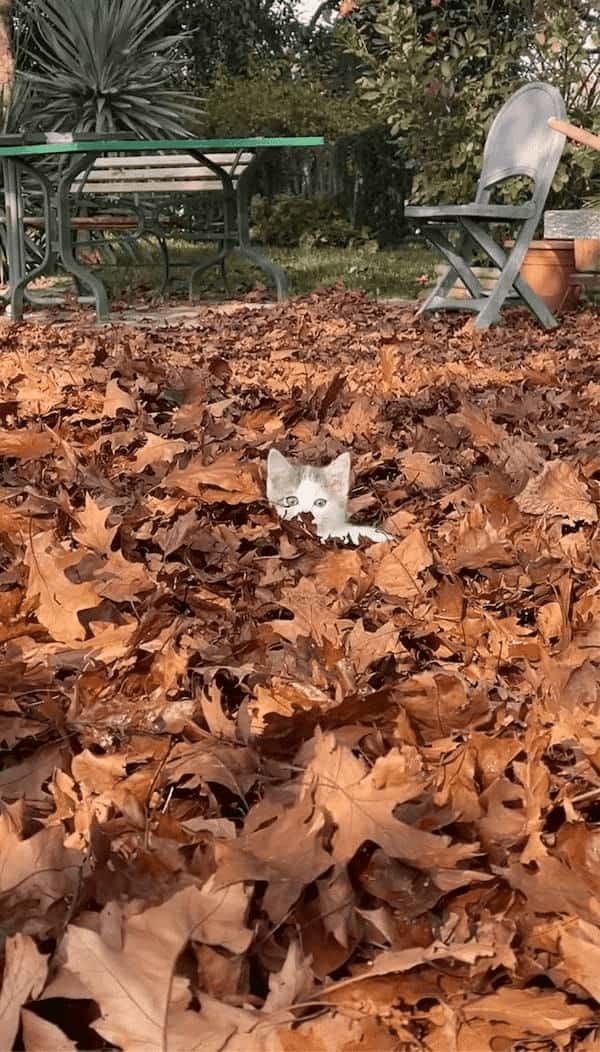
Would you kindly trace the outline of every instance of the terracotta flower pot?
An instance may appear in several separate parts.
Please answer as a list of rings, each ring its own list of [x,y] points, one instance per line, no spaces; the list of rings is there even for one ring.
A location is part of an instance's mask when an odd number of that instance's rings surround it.
[[[570,280],[575,270],[574,244],[572,240],[561,240],[547,239],[531,242],[521,269],[522,276],[545,303],[552,312],[574,309],[580,297],[580,289],[578,285],[572,284]],[[505,246],[510,249],[515,242],[506,241]]]
[[[481,285],[484,290],[490,292],[496,285],[499,273],[498,269],[494,267],[483,267],[473,266],[471,269],[473,273],[478,279]],[[469,295],[467,290],[461,281],[458,278],[448,294],[454,298],[464,299]],[[440,277],[447,271],[447,264],[440,264],[435,267],[436,278]]]

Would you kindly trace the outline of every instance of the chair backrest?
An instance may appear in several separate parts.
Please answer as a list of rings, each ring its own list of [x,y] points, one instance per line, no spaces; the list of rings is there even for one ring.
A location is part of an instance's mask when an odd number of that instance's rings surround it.
[[[137,156],[101,157],[96,160],[90,170],[75,178],[70,191],[85,194],[101,194],[191,192],[221,190],[222,184],[219,175],[190,154],[138,154]],[[251,151],[239,151],[235,153],[206,154],[208,160],[223,167],[230,175],[235,185],[254,157]]]
[[[487,137],[476,197],[477,202],[489,200],[491,188],[496,184],[514,176],[526,176],[532,179],[534,184],[532,198],[538,205],[540,215],[564,147],[565,136],[548,127],[548,118],[554,116],[561,118],[566,115],[565,104],[557,88],[543,82],[533,82],[525,85],[512,95],[497,114],[491,126]]]

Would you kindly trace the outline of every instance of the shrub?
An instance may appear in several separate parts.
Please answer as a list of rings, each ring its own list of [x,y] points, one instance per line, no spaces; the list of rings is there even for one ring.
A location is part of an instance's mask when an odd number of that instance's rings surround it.
[[[255,198],[252,204],[253,236],[271,245],[281,247],[312,246],[316,247],[323,246],[346,247],[364,244],[370,240],[369,232],[364,228],[356,231],[333,198],[306,198],[284,195],[279,195],[271,201],[261,198]]]
[[[302,135],[319,134],[331,139],[368,128],[372,120],[370,109],[356,97],[342,97],[332,94],[324,83],[317,78],[305,79],[297,75],[287,66],[273,66],[265,70],[257,71],[246,77],[234,77],[223,73],[217,77],[206,95],[204,127],[207,133],[217,136],[272,135]]]
[[[120,129],[151,138],[162,135],[169,137],[185,136],[198,115],[199,104],[183,92],[172,89],[180,64],[176,50],[184,36],[166,36],[161,32],[165,19],[178,6],[179,0],[167,0],[158,11],[153,0],[33,0],[25,9],[29,27],[22,79],[30,85],[32,92],[32,109],[39,126],[55,130],[72,131],[109,132]]]

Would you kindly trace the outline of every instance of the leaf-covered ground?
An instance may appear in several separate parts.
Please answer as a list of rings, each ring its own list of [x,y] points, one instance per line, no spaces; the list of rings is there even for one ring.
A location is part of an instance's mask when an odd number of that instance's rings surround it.
[[[94,329],[84,318],[60,325],[27,324],[0,328],[1,735],[0,893],[4,946],[0,1049],[103,1049],[223,1052],[491,1052],[600,1049],[600,552],[599,317],[588,310],[546,334],[521,313],[482,336],[462,316],[420,324],[411,310],[386,307],[340,289],[267,309],[219,313],[207,308],[194,329]],[[265,456],[271,444],[314,463],[351,448],[355,473],[353,508],[360,520],[386,522],[396,541],[357,549],[318,544],[306,523],[281,524],[263,499]]]

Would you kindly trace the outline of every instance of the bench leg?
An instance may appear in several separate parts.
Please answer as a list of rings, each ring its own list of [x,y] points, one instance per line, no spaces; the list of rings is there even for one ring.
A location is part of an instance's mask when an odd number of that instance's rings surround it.
[[[160,296],[165,296],[171,279],[171,275],[170,260],[167,242],[163,236],[155,235],[161,255],[163,277],[159,291]]]
[[[224,245],[215,255],[193,267],[190,274],[189,281],[189,298],[191,303],[193,300],[193,287],[195,278],[201,273],[213,266],[218,264],[224,277],[225,260],[232,252],[231,246]]]

